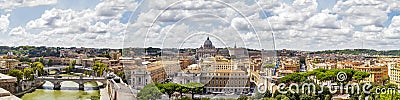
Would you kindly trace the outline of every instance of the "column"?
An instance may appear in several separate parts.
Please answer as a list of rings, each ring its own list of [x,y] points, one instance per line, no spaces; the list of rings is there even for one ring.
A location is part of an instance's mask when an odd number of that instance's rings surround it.
[[[79,83],[79,90],[84,90],[84,83]]]
[[[53,82],[54,87],[52,88],[55,90],[60,90],[61,88],[61,82]]]

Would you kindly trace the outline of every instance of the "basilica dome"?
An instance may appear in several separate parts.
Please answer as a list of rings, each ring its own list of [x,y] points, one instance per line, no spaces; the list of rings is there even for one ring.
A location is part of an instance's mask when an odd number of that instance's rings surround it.
[[[204,47],[212,47],[213,46],[211,41],[210,40],[208,36],[207,39],[204,43]]]

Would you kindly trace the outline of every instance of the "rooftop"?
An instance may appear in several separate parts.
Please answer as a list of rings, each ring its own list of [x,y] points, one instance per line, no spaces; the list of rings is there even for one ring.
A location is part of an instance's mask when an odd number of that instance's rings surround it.
[[[17,80],[17,78],[3,74],[0,73],[0,83],[5,82],[16,82]]]
[[[152,66],[148,66],[147,69],[149,71],[157,70],[158,69],[163,68],[163,66],[161,65],[150,65]]]

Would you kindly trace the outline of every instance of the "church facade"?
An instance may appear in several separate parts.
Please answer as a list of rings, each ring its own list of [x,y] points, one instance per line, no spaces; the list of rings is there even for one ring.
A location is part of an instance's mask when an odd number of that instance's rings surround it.
[[[207,39],[201,47],[196,49],[196,57],[199,58],[213,57],[217,56],[218,52],[218,49],[214,47],[210,39],[209,38],[208,36]]]

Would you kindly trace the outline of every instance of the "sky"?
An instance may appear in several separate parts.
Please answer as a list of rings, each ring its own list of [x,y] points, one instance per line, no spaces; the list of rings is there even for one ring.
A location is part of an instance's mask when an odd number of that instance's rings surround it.
[[[400,49],[400,1],[396,0],[184,0],[180,1],[176,0],[0,0],[0,45],[13,46],[21,46],[26,45],[60,47],[84,47],[107,48],[146,47],[175,48],[197,48],[201,46],[208,36],[216,47],[232,47],[236,44],[239,47],[262,49],[320,50],[337,49],[370,49],[385,50]]]

